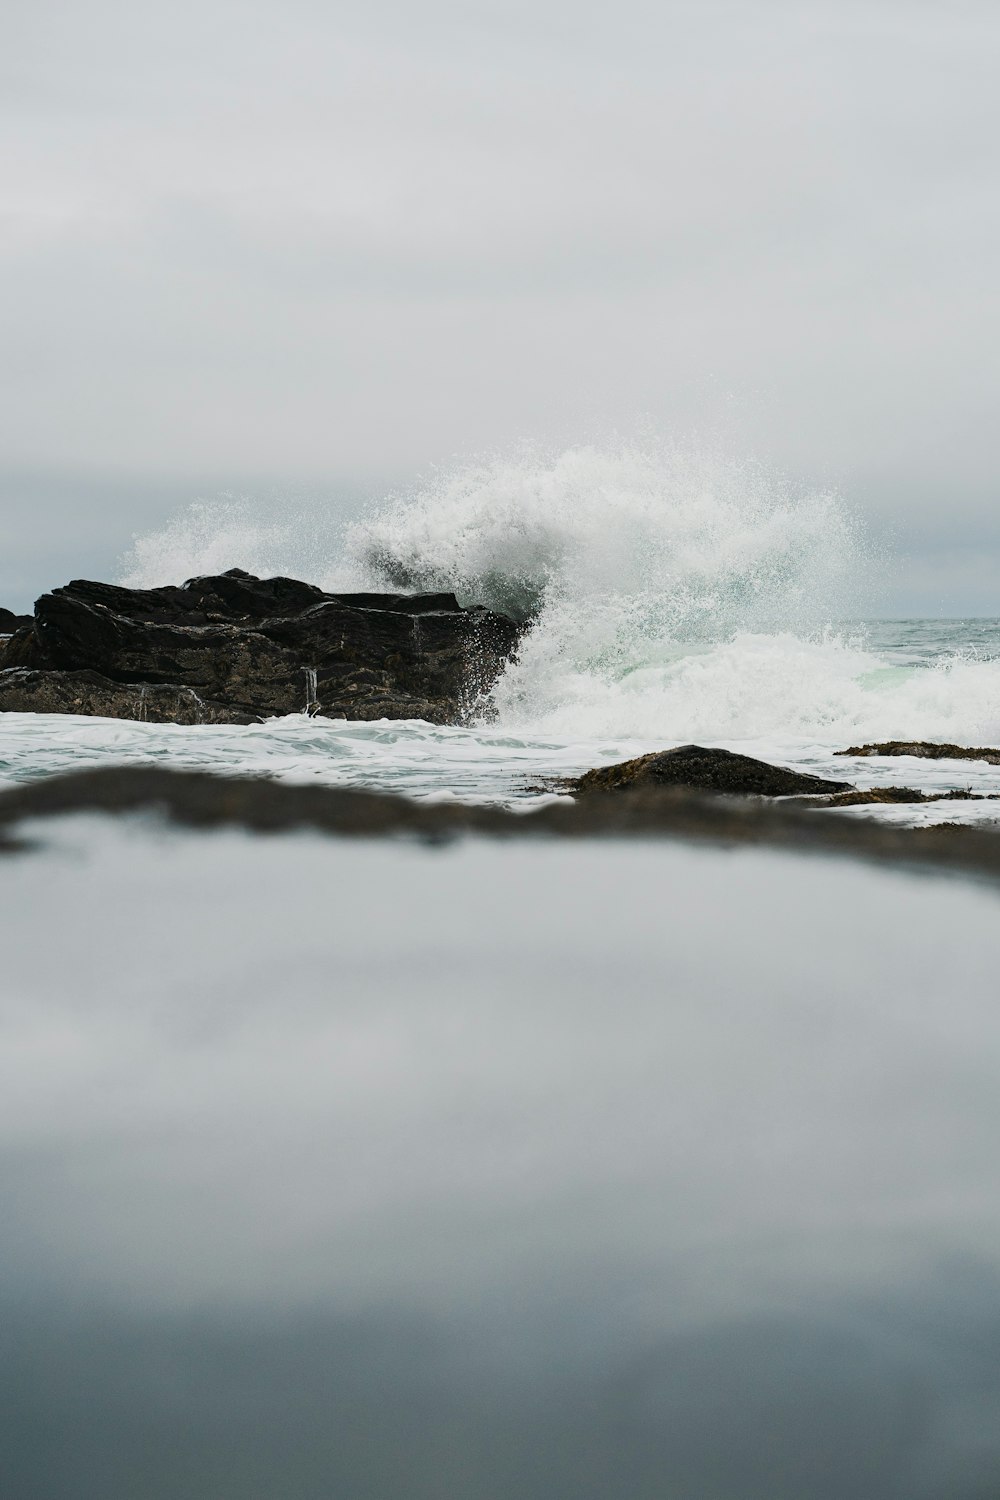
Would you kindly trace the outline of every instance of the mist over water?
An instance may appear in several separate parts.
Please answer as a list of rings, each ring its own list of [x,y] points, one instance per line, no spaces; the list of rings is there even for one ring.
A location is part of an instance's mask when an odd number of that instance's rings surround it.
[[[587,739],[623,736],[666,742],[690,739],[827,742],[892,737],[991,739],[1000,735],[1000,668],[992,651],[946,632],[920,666],[873,640],[862,620],[879,612],[875,580],[881,563],[862,525],[836,493],[799,489],[761,464],[702,447],[649,440],[609,446],[578,446],[553,454],[529,447],[459,466],[384,502],[353,522],[269,514],[242,500],[196,505],[161,532],[138,539],[124,564],[123,582],[148,587],[231,566],[303,576],[330,589],[453,590],[463,604],[480,604],[515,616],[527,627],[517,656],[483,707],[483,718],[512,731]]]
[[[148,588],[177,584],[190,577],[220,573],[236,566],[260,576],[288,575],[314,580],[318,570],[328,565],[328,547],[338,533],[334,524],[325,540],[318,540],[304,513],[275,514],[274,508],[245,496],[229,496],[193,502],[164,527],[134,538],[132,547],[121,560],[118,582],[131,588]]]

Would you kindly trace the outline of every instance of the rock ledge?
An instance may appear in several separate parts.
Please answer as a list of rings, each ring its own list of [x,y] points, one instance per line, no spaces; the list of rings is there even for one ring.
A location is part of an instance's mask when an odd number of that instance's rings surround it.
[[[493,684],[516,645],[519,628],[513,621],[482,608],[461,608],[453,594],[330,594],[298,580],[281,577],[263,580],[236,568],[222,575],[192,579],[181,586],[139,591],[80,579],[39,598],[33,619],[0,645],[0,710],[86,714],[179,723],[248,723],[264,717],[300,712],[352,719],[419,718],[438,723],[460,722]]]

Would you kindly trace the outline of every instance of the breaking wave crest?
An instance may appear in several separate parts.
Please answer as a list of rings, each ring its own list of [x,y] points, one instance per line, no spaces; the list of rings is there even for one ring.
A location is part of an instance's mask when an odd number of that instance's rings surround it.
[[[335,536],[308,523],[262,517],[245,504],[201,505],[156,536],[139,540],[127,564],[127,581],[146,585],[237,565],[259,572],[291,571],[331,588],[368,587],[455,592],[461,602],[501,610],[526,623],[519,654],[494,690],[487,714],[502,726],[575,739],[626,736],[663,743],[689,739],[846,741],[856,737],[995,738],[1000,734],[1000,663],[941,651],[933,664],[915,665],[873,648],[861,628],[841,623],[872,612],[872,561],[861,527],[832,493],[799,491],[758,464],[660,442],[643,442],[610,448],[576,447],[551,456],[530,450],[464,465],[383,504]]]
[[[611,634],[627,654],[632,644],[652,639],[719,639],[736,628],[815,623],[841,607],[859,559],[856,528],[830,494],[799,495],[759,467],[659,444],[604,450],[580,446],[548,459],[529,453],[459,468],[428,487],[400,498],[347,533],[347,553],[367,576],[395,587],[454,590],[462,601],[480,603],[523,619],[539,620],[557,609],[585,614],[584,635],[594,634],[599,614],[613,621]]]

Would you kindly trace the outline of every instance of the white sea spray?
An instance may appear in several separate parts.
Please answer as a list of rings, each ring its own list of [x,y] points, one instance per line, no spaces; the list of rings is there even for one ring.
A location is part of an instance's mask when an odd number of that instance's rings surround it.
[[[178,584],[191,577],[218,574],[236,566],[259,576],[312,576],[327,564],[323,541],[317,541],[316,527],[304,511],[265,503],[248,496],[225,496],[193,502],[161,528],[133,538],[133,545],[121,560],[118,581],[127,587],[143,589]],[[329,539],[335,538],[339,528],[329,527]]]
[[[632,639],[718,639],[735,627],[816,622],[841,607],[859,573],[859,530],[835,495],[799,492],[755,462],[733,460],[713,451],[648,441],[614,448],[576,447],[550,456],[531,449],[454,469],[428,485],[398,497],[346,533],[347,551],[365,575],[399,588],[453,589],[463,602],[484,604],[524,620],[555,611],[611,611],[613,636],[627,653]],[[597,645],[593,619],[586,628],[590,647]]]
[[[516,659],[493,691],[490,710],[503,727],[575,739],[626,736],[661,742],[804,737],[821,741],[898,736],[953,737],[1000,734],[1000,666],[943,652],[931,668],[898,667],[869,648],[862,629],[842,623],[871,609],[876,558],[860,524],[835,493],[799,490],[761,465],[702,449],[649,442],[606,449],[581,446],[550,457],[531,451],[459,468],[391,504],[347,532],[347,551],[367,580],[395,587],[453,589],[462,601],[505,610],[528,622]]]
[[[292,573],[333,589],[453,590],[461,601],[508,612],[526,623],[519,651],[483,707],[483,725],[526,744],[542,739],[553,744],[739,742],[794,752],[797,744],[831,748],[862,739],[909,737],[985,743],[1000,740],[1000,666],[995,645],[972,646],[974,633],[952,625],[929,631],[920,658],[902,647],[913,627],[901,628],[899,638],[846,621],[878,613],[878,559],[852,511],[833,492],[798,487],[759,464],[704,446],[648,439],[548,452],[529,447],[458,465],[385,500],[354,523],[232,498],[195,504],[161,531],[138,539],[124,566],[123,581],[143,587],[239,565],[259,574]]]

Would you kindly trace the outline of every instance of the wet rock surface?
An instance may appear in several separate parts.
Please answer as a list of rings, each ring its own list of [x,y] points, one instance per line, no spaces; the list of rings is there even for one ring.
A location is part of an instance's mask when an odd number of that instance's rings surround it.
[[[722,749],[687,745],[664,751],[655,752],[611,766],[594,769],[567,783],[567,789],[577,793],[614,792],[673,786],[737,795],[779,796],[850,792],[854,790],[851,783],[826,779],[772,765],[754,758]]]
[[[461,608],[452,594],[405,595],[361,593],[330,594],[296,579],[259,579],[236,568],[223,575],[193,579],[181,586],[138,591],[79,579],[38,599],[31,623],[13,633],[0,660],[0,710],[79,713],[186,723],[246,723],[264,717],[305,711],[349,719],[420,718],[436,723],[458,723],[495,680],[516,645],[519,627],[511,620],[481,608]]]
[[[957,745],[918,741],[887,741],[856,746],[834,753],[843,756],[859,757],[880,756],[888,757],[903,756],[930,759],[956,759],[979,760],[1000,766],[1000,749],[985,747],[962,747]]]
[[[204,699],[193,689],[166,684],[118,683],[95,672],[10,668],[0,672],[0,710],[9,712],[71,714],[189,725],[226,723],[241,724],[256,722],[260,715],[224,703]]]

